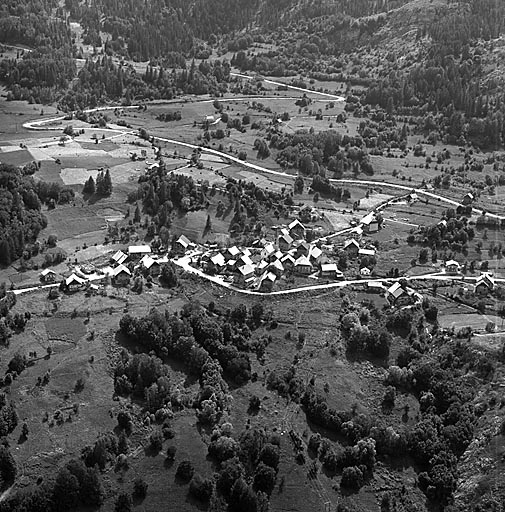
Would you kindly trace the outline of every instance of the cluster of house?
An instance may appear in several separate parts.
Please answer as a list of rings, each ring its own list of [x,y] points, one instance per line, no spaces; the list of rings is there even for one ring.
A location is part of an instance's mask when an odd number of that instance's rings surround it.
[[[306,229],[299,220],[294,220],[289,226],[281,228],[276,243],[265,240],[258,241],[250,248],[240,248],[235,246],[219,251],[210,251],[199,258],[199,263],[207,273],[228,275],[238,284],[245,287],[258,289],[259,291],[268,292],[272,290],[274,285],[287,271],[304,277],[318,273],[322,277],[333,279],[343,278],[343,274],[338,268],[336,263],[321,263],[323,253],[321,249],[305,240]]]
[[[100,269],[91,275],[83,269],[74,272],[69,276],[63,279],[63,283],[65,288],[70,291],[78,290],[84,288],[88,282],[92,282],[110,278],[111,282],[119,286],[127,286],[136,269],[140,269],[147,272],[152,276],[156,276],[160,273],[162,264],[166,263],[170,260],[167,255],[153,255],[150,245],[137,245],[128,247],[127,254],[120,249],[110,258],[110,265]],[[174,249],[178,254],[183,253],[193,245],[183,234],[174,244]],[[44,269],[40,274],[41,281],[45,283],[53,283],[57,281],[58,276],[52,269]]]
[[[350,259],[359,258],[360,262],[360,274],[365,277],[371,275],[372,271],[370,263],[370,258],[374,258],[376,255],[376,249],[372,246],[362,247],[359,242],[356,238],[352,238],[345,241],[343,249]]]

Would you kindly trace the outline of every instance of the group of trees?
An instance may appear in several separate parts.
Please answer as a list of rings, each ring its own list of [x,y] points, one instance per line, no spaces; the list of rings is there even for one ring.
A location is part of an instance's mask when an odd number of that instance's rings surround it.
[[[23,176],[20,170],[16,167],[0,163],[0,265],[8,265],[22,255],[26,244],[33,243],[42,229],[46,227],[47,222],[41,211],[40,187],[29,176]]]

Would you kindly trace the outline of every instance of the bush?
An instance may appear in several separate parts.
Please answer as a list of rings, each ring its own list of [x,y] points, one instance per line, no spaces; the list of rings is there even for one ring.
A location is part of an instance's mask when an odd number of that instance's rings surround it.
[[[133,493],[134,497],[141,499],[145,498],[147,494],[148,484],[141,477],[134,479],[134,487],[133,485],[134,490]]]
[[[131,512],[132,508],[132,500],[130,494],[126,493],[121,493],[116,500],[115,505],[114,511],[117,512]]]
[[[169,446],[167,449],[166,453],[166,457],[167,461],[172,462],[175,460],[175,456],[177,451],[177,448],[174,446]]]
[[[211,479],[204,479],[200,474],[195,474],[191,480],[189,488],[189,491],[191,495],[200,500],[205,502],[209,501],[213,491],[213,483]]]
[[[161,451],[163,444],[163,435],[160,430],[156,430],[150,434],[150,446],[152,450],[157,452]]]
[[[364,478],[363,473],[359,467],[354,466],[344,468],[342,475],[341,483],[341,487],[348,489],[359,490],[362,486],[364,482]]]
[[[185,460],[181,462],[177,468],[176,473],[176,477],[185,482],[189,482],[193,476],[194,474],[194,468],[190,460]]]

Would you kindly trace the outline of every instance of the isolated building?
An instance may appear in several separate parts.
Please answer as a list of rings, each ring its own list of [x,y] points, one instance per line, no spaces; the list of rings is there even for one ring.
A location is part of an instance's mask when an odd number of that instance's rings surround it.
[[[176,241],[173,248],[175,252],[179,253],[180,254],[184,254],[191,244],[190,240],[185,236],[181,235]]]
[[[462,204],[466,206],[466,205],[470,205],[474,202],[475,198],[473,194],[469,192],[465,194],[462,199]]]
[[[42,282],[49,283],[54,283],[56,280],[56,274],[53,270],[49,269],[44,269],[39,275]]]
[[[456,274],[460,272],[461,267],[459,263],[457,261],[453,260],[449,260],[445,263],[445,267],[446,273],[451,274]]]

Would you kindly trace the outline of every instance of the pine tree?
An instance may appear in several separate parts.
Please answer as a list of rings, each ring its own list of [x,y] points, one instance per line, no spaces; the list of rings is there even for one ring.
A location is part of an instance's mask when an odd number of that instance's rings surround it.
[[[88,180],[85,182],[83,190],[83,194],[91,195],[95,194],[96,189],[95,185],[95,181],[94,181],[92,176],[90,176]]]

